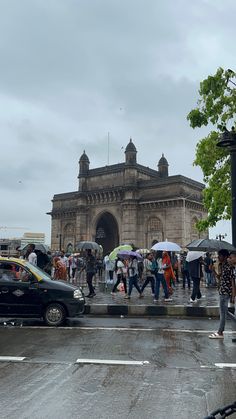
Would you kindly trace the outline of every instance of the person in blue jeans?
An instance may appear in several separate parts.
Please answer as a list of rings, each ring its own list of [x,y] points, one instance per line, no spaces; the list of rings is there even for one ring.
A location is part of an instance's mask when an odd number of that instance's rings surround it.
[[[157,302],[159,298],[160,286],[161,283],[164,291],[165,302],[172,301],[172,300],[169,296],[167,284],[164,275],[164,270],[165,266],[164,266],[161,253],[157,253],[157,259],[153,258],[152,263],[153,271],[155,275],[155,287],[154,302]]]
[[[128,299],[130,299],[133,287],[135,287],[137,290],[139,294],[139,297],[143,297],[142,296],[141,290],[138,284],[138,264],[137,259],[135,256],[131,256],[130,255],[127,269],[129,281],[129,288],[128,295],[123,298]]]
[[[155,276],[152,263],[153,259],[153,255],[150,253],[148,253],[145,258],[143,264],[143,273],[145,277],[145,280],[143,284],[141,289],[141,293],[143,293],[144,290],[149,283],[150,283],[153,296],[154,296],[155,292]]]
[[[228,310],[228,304],[230,300],[234,298],[235,294],[235,273],[232,264],[229,263],[228,259],[230,255],[227,249],[222,249],[218,251],[219,267],[219,273],[216,273],[216,276],[219,281],[219,299],[220,319],[220,323],[218,329],[218,331],[209,335],[209,339],[224,339],[224,334],[225,324],[227,316]]]

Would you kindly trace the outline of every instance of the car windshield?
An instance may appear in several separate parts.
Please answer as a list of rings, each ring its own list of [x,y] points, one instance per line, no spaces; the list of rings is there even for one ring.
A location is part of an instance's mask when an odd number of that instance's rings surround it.
[[[30,271],[38,275],[43,279],[52,280],[50,276],[44,271],[38,267],[31,264],[32,263],[26,262],[25,265]]]

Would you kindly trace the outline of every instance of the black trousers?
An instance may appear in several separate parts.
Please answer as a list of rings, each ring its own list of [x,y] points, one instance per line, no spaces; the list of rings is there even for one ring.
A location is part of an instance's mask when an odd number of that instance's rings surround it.
[[[193,288],[192,292],[191,297],[192,300],[199,299],[201,298],[200,283],[200,278],[192,277],[193,284]]]
[[[126,279],[122,274],[118,274],[117,276],[117,280],[113,288],[112,292],[115,292],[120,282],[123,282],[124,286],[125,293],[127,294],[127,283]]]
[[[186,281],[187,279],[187,283],[189,290],[190,288],[190,275],[188,270],[184,270],[182,271],[183,283],[183,288],[185,288]]]
[[[93,272],[87,272],[87,282],[89,290],[89,294],[93,294],[95,292],[94,288],[92,284],[92,281],[94,274]]]
[[[152,276],[147,276],[145,281],[141,288],[141,291],[142,293],[148,284],[149,283],[151,284],[152,294],[155,294],[155,278]]]

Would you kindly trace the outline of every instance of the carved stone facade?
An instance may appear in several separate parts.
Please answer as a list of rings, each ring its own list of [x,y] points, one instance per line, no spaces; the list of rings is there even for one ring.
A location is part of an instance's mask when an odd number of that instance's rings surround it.
[[[202,192],[204,185],[189,178],[180,175],[168,176],[168,163],[163,154],[158,164],[158,170],[154,170],[137,163],[136,158],[137,151],[131,139],[125,150],[125,162],[113,165],[93,169],[89,169],[89,159],[84,151],[79,161],[79,186],[78,191],[55,195],[52,202],[53,206],[50,214],[52,218],[51,241],[52,250],[62,249],[66,251],[70,248],[76,249],[76,243],[83,240],[89,240],[96,241],[104,247],[104,255],[118,245],[124,243],[133,243],[136,247],[150,248],[154,241],[168,240],[179,243],[183,247],[192,240],[201,237],[195,228],[196,221],[205,217],[206,213],[202,203]]]

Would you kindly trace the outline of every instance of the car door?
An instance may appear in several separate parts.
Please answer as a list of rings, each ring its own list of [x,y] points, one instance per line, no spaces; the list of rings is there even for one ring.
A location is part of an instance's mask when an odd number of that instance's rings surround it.
[[[3,271],[3,273],[0,277],[0,315],[19,316],[40,316],[42,309],[42,293],[39,289],[38,282],[34,277],[27,269],[20,267],[15,264],[12,264],[12,269],[5,270],[0,268],[0,272]]]

